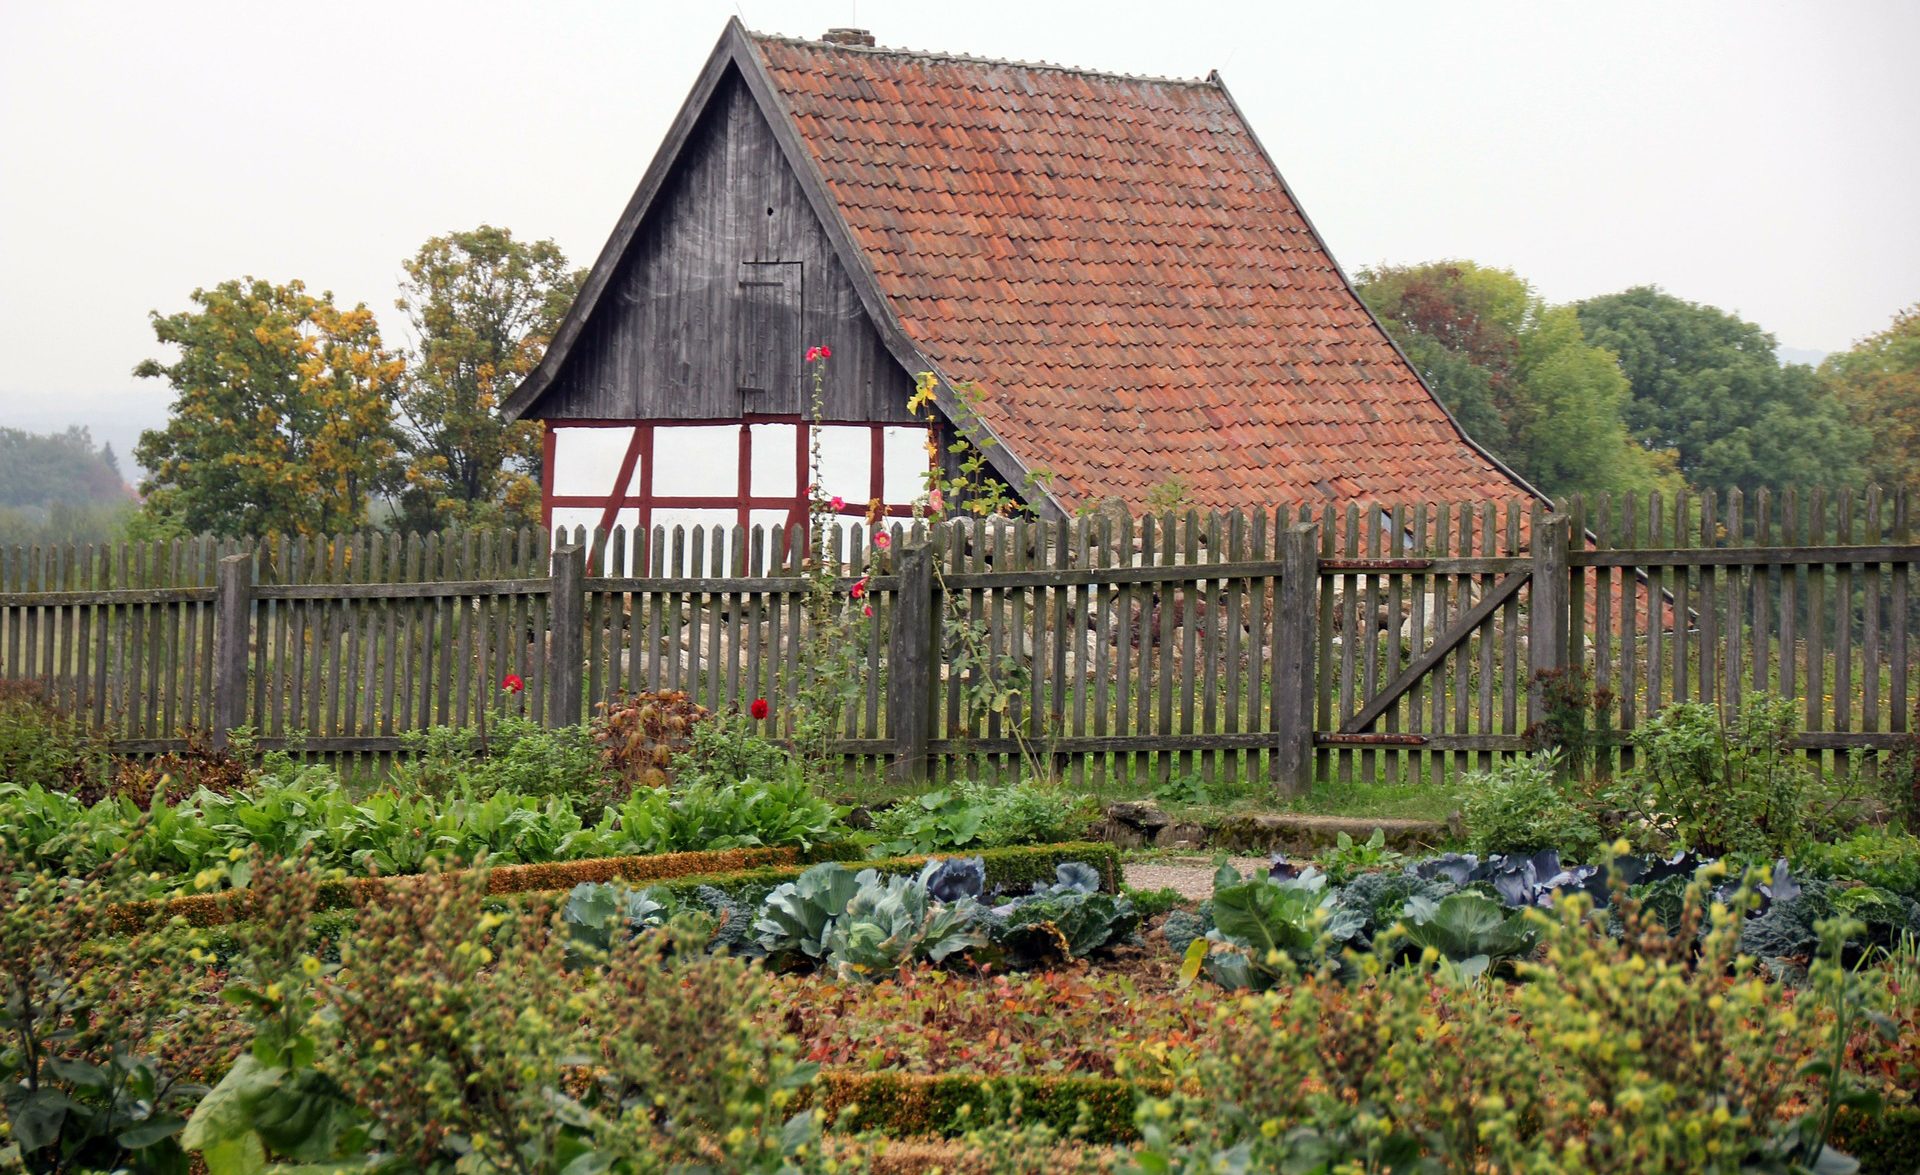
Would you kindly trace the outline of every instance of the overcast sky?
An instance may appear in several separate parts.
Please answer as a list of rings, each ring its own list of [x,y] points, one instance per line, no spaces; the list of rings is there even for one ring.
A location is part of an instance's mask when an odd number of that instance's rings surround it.
[[[190,290],[242,275],[305,282],[380,311],[391,343],[403,341],[393,303],[400,261],[431,235],[488,222],[556,240],[582,266],[595,256],[726,19],[739,11],[751,28],[807,36],[855,22],[889,44],[1183,77],[1218,69],[1345,267],[1457,257],[1512,268],[1557,302],[1650,282],[1757,320],[1789,348],[1841,350],[1920,298],[1920,5],[1907,0],[1609,3],[1200,1],[1115,3],[678,0],[674,3],[200,3],[0,2],[0,425],[45,429],[83,422],[120,448],[166,415],[166,388],[129,374],[155,347],[146,312],[185,309]]]

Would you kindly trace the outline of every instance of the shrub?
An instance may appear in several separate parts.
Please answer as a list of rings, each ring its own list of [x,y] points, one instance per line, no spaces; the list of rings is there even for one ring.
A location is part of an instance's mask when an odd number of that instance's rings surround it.
[[[215,795],[231,795],[247,788],[254,783],[254,751],[250,731],[234,731],[225,747],[214,747],[210,734],[190,729],[185,732],[186,746],[181,750],[164,752],[147,759],[122,758],[115,760],[110,794],[145,806],[156,794],[176,804],[202,790]],[[81,797],[88,800],[100,798],[96,792],[82,790]]]
[[[682,690],[626,693],[598,705],[600,712],[591,723],[591,738],[599,749],[604,768],[627,789],[666,785],[673,756],[688,750],[694,729],[711,714]]]
[[[1092,820],[1087,797],[1031,782],[1001,788],[973,781],[954,789],[939,789],[898,803],[874,815],[877,854],[928,853],[1069,841],[1080,834]]]
[[[1712,705],[1682,702],[1666,707],[1633,734],[1639,754],[1635,775],[1642,817],[1655,821],[1670,815],[1678,841],[1692,851],[1713,855],[1744,853],[1756,855],[1781,855],[1805,841],[1808,815],[1804,808],[1813,772],[1790,747],[1797,730],[1797,702],[1753,694],[1729,724]]]
[[[1672,930],[1642,916],[1637,902],[1616,886],[1609,911],[1595,912],[1584,894],[1566,898],[1552,911],[1526,914],[1549,961],[1518,964],[1526,983],[1459,986],[1459,971],[1433,951],[1433,968],[1392,968],[1373,955],[1353,960],[1364,981],[1351,986],[1309,973],[1288,988],[1236,1001],[1216,1016],[1216,1043],[1198,1057],[1188,1088],[1140,1107],[1146,1170],[1577,1170],[1652,1172],[1843,1169],[1821,1151],[1832,1106],[1861,1099],[1861,1069],[1811,1066],[1859,1030],[1861,1013],[1883,1000],[1873,978],[1854,978],[1830,956],[1816,967],[1815,1001],[1755,977],[1752,961],[1736,957],[1741,905],[1709,913],[1711,874],[1691,886]]]
[[[387,786],[393,790],[442,797],[457,794],[485,797],[500,793],[567,799],[584,817],[594,817],[618,792],[601,763],[600,752],[585,726],[547,729],[529,718],[501,713],[486,728],[441,726],[405,734],[402,742],[408,756],[396,762]]]
[[[1538,754],[1507,761],[1491,772],[1470,775],[1466,780],[1463,809],[1470,847],[1478,853],[1526,853],[1555,848],[1575,857],[1588,857],[1600,846],[1600,829],[1573,788],[1559,777],[1552,755]]]
[[[15,880],[0,886],[0,1084],[11,1137],[0,1158],[28,1171],[185,1170],[178,1138],[194,1093],[155,1053],[169,1019],[197,997],[206,977],[194,939],[170,932],[156,919],[147,919],[116,940],[100,935],[110,911],[130,892],[124,859],[89,877],[59,878],[33,870],[0,843],[0,875]]]
[[[54,791],[80,791],[99,787],[110,771],[106,749],[80,718],[65,712],[51,702],[38,682],[0,679],[0,781],[27,787],[38,785]]]
[[[736,783],[751,779],[767,781],[788,779],[798,773],[798,765],[788,751],[770,740],[753,733],[753,727],[735,715],[723,714],[714,715],[693,725],[685,750],[671,757],[669,773],[675,784],[711,783],[716,784]]]
[[[1863,829],[1844,841],[1832,844],[1814,842],[1801,846],[1793,855],[1793,870],[1811,877],[1833,880],[1852,880],[1920,901],[1920,838],[1896,829]]]

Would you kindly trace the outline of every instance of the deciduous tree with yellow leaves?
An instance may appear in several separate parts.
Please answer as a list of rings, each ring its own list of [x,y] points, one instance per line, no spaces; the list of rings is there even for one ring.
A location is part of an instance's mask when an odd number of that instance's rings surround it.
[[[1920,493],[1920,302],[1897,313],[1888,329],[1860,341],[1850,351],[1828,356],[1819,371],[1869,439],[1865,463],[1870,478],[1887,489],[1903,486]]]
[[[133,374],[167,381],[176,395],[168,425],[142,434],[135,455],[150,475],[142,482],[144,523],[150,533],[210,533],[223,536],[332,533],[365,525],[369,505],[395,455],[393,413],[389,395],[405,364],[383,347],[374,315],[362,304],[342,310],[328,293],[313,297],[299,280],[280,285],[247,276],[192,293],[195,310],[151,317],[157,340],[179,348],[175,362],[143,361]]]

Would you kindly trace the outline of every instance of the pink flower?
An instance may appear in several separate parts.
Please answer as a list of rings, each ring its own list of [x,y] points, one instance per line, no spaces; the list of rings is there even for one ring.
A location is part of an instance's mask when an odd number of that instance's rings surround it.
[[[930,491],[928,498],[929,511],[936,514],[943,511],[944,507],[943,495],[940,489],[936,488]]]
[[[869,617],[873,616],[873,609],[871,604],[864,605],[863,612],[864,616]]]
[[[525,687],[524,679],[519,674],[509,673],[503,677],[500,686],[501,690],[511,693],[521,693]]]
[[[749,712],[754,720],[763,720],[768,716],[770,709],[767,699],[763,698],[755,698],[750,705]]]
[[[890,548],[892,540],[890,534],[884,531],[879,531],[874,535],[873,542],[874,547],[879,550],[885,550]]]
[[[840,496],[834,496],[830,501],[829,505],[835,512],[844,509],[845,503],[844,498]]]
[[[866,593],[868,581],[868,577],[863,576],[854,582],[850,589],[850,597],[857,600],[864,597]]]
[[[831,354],[830,348],[826,346],[815,346],[809,348],[805,354],[805,359],[809,364],[830,358]]]

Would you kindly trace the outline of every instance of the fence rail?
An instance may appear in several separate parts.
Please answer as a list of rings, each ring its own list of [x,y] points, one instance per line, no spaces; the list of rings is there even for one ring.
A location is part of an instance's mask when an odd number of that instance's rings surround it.
[[[1661,706],[1694,699],[1732,705],[1758,691],[1798,697],[1808,753],[1886,752],[1912,738],[1918,563],[1906,498],[1867,493],[1571,500],[1555,515],[1514,503],[1365,504],[1241,514],[893,526],[883,551],[863,527],[833,531],[827,541],[844,592],[863,569],[872,619],[839,638],[860,641],[838,742],[851,772],[865,777],[997,779],[1020,773],[1024,745],[1082,784],[1264,778],[1293,789],[1310,779],[1435,781],[1523,750],[1540,712],[1539,673],[1579,665],[1611,696],[1599,741],[1620,745]],[[268,745],[299,738],[309,753],[380,761],[402,750],[407,734],[439,724],[472,725],[483,706],[564,724],[622,690],[684,689],[709,708],[742,709],[756,696],[776,703],[763,732],[790,737],[808,630],[802,535],[761,528],[548,536],[538,533],[355,534],[246,544],[208,540],[0,550],[0,678],[33,680],[131,754],[176,748],[186,731],[253,727]],[[1017,687],[1017,703],[1003,710],[974,704],[988,679]],[[527,683],[523,694],[499,691],[508,673]]]

